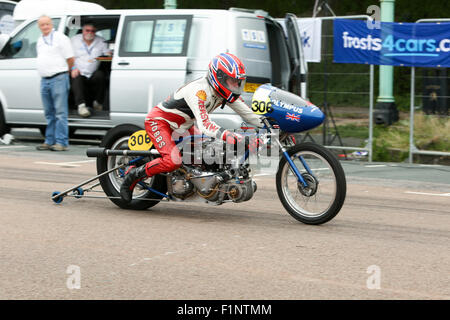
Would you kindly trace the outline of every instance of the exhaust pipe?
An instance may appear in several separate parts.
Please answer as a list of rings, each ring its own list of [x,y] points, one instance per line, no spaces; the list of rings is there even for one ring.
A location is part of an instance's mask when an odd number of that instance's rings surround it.
[[[118,156],[142,156],[159,155],[159,153],[156,149],[152,149],[147,151],[133,150],[124,150],[112,149],[100,148],[96,147],[98,148],[87,148],[86,153],[87,157],[97,157]]]

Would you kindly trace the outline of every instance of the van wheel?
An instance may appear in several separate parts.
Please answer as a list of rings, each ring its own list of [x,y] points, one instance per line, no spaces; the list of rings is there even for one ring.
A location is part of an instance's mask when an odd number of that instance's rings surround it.
[[[5,134],[9,133],[10,132],[10,128],[11,127],[7,126],[4,116],[2,105],[0,103],[0,137],[1,137]]]
[[[166,194],[167,190],[166,178],[161,175],[157,175],[142,181],[144,185],[137,185],[134,190],[133,195],[133,200],[129,203],[124,202],[121,198],[120,193],[120,188],[123,181],[123,174],[129,166],[127,165],[125,168],[117,170],[99,178],[103,190],[113,203],[122,208],[126,209],[143,210],[154,206],[160,202],[158,201],[164,197],[160,194]],[[108,131],[101,142],[100,146],[109,149],[128,149],[128,138],[135,132],[143,129],[134,125],[129,124],[127,125],[120,125]],[[97,173],[100,174],[121,164],[126,164],[138,157],[120,156],[106,156],[97,158]],[[152,159],[147,157],[134,164],[137,166],[144,164]],[[157,194],[146,189],[148,187],[161,193]]]

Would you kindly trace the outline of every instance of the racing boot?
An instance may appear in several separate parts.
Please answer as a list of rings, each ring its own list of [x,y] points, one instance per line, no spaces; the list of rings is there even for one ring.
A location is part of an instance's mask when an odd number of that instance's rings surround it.
[[[131,202],[133,190],[137,183],[143,179],[147,177],[145,166],[146,165],[141,165],[143,166],[137,167],[137,168],[133,166],[125,173],[125,177],[121,186],[120,193],[121,196],[123,200],[127,203]]]

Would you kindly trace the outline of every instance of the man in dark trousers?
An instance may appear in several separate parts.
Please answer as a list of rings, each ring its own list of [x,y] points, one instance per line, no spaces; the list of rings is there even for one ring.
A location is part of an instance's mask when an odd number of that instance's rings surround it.
[[[82,33],[76,35],[71,39],[75,54],[75,63],[71,71],[71,80],[72,90],[74,94],[75,105],[77,106],[79,115],[83,117],[88,117],[92,114],[88,106],[89,101],[93,100],[92,106],[96,112],[103,110],[103,104],[105,88],[105,75],[103,71],[98,69],[100,63],[96,58],[100,56],[111,55],[107,45],[102,37],[96,35],[96,28],[93,23],[89,22],[83,25]]]

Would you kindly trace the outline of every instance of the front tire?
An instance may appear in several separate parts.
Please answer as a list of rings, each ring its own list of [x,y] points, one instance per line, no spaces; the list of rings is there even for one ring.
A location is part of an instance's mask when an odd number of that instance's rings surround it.
[[[122,201],[120,194],[120,188],[123,181],[123,174],[130,167],[128,166],[110,173],[99,178],[100,183],[107,196],[111,197],[110,200],[118,206],[124,209],[143,210],[154,206],[160,202],[157,200],[153,201],[147,199],[162,199],[163,197],[144,188],[138,184],[133,191],[133,200],[129,203]],[[134,132],[143,129],[134,125],[120,125],[109,130],[99,146],[108,149],[119,149],[123,150],[128,149],[128,139]],[[97,158],[97,172],[100,174],[121,164],[127,164],[133,159],[138,157],[122,156],[106,156]],[[164,194],[167,192],[167,186],[165,176],[157,175],[141,181],[147,186]],[[151,160],[150,158],[145,158],[135,164],[137,166],[142,165]]]
[[[292,217],[306,224],[318,225],[329,221],[335,217],[343,206],[346,194],[346,181],[344,172],[339,162],[333,154],[322,146],[312,143],[303,143],[294,146],[287,151],[290,158],[294,163],[302,176],[309,186],[305,188],[298,180],[289,163],[283,155],[280,161],[276,177],[276,183],[278,196],[284,207]],[[309,173],[300,159],[303,159],[309,168]]]

